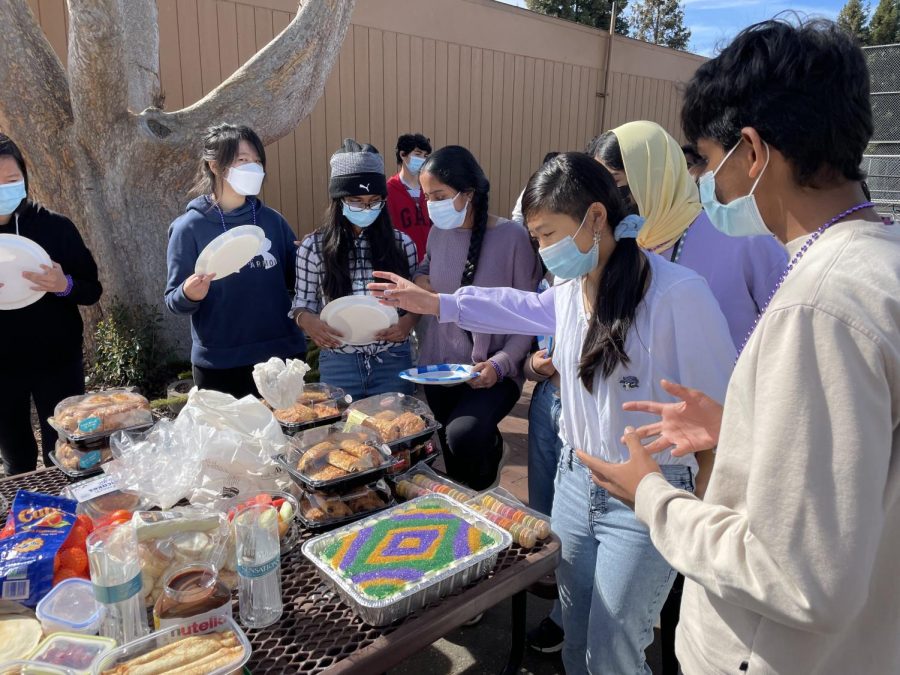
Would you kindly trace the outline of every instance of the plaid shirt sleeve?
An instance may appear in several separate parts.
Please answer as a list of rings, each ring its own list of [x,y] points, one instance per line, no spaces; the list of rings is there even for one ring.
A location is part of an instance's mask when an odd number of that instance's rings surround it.
[[[321,261],[317,234],[309,235],[297,249],[296,264],[295,293],[290,315],[292,319],[299,311],[304,310],[317,314],[320,310],[320,275]]]
[[[416,272],[418,265],[418,253],[416,245],[409,236],[402,232],[398,232],[401,237],[401,242],[407,258],[409,267],[409,279],[412,279]]]

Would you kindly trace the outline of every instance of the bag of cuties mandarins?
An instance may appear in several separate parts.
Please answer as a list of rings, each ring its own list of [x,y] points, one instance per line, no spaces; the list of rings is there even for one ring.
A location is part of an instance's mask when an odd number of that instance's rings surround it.
[[[55,583],[71,576],[88,576],[88,569],[85,542],[90,526],[89,518],[75,516],[76,502],[65,498],[21,490],[16,494],[7,524],[0,537],[0,598],[15,601],[33,608]]]

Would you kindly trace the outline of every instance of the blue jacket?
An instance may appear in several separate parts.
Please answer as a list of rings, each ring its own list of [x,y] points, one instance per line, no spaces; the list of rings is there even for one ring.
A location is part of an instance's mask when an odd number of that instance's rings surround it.
[[[237,273],[212,282],[207,298],[195,303],[184,296],[183,283],[193,273],[197,258],[206,245],[223,232],[220,214],[205,196],[190,201],[185,213],[170,224],[167,254],[168,277],[165,293],[165,304],[172,313],[191,316],[192,348],[191,363],[203,367],[221,369],[257,364],[274,356],[285,358],[304,353],[306,345],[303,333],[288,316],[294,286],[296,253],[295,235],[280,213],[263,205],[259,199],[249,197],[243,206],[224,215],[226,227],[252,224],[252,208],[256,208],[256,224],[264,230],[269,251],[259,254]]]

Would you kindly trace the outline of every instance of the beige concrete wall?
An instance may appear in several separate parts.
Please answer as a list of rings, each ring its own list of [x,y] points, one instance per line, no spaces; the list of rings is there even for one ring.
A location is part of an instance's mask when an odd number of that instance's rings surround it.
[[[492,209],[506,216],[522,187],[546,151],[581,149],[598,132],[633,119],[654,119],[679,137],[680,86],[704,59],[617,36],[613,42],[608,91],[604,92],[608,34],[489,0],[359,0],[337,63],[312,114],[290,135],[269,147],[268,176],[262,199],[282,212],[299,233],[316,228],[327,204],[328,157],[345,136],[373,143],[384,153],[389,170],[394,168],[393,147],[399,133],[424,132],[436,147],[457,143],[470,147],[485,169],[492,183]],[[283,29],[294,15],[298,0],[158,0],[160,30],[160,73],[167,109],[176,109],[200,99]],[[65,62],[67,20],[64,0],[28,0],[52,45]]]

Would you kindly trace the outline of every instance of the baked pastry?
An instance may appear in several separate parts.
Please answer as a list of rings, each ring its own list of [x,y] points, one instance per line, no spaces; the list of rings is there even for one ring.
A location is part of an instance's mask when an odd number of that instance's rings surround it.
[[[372,429],[377,432],[382,442],[392,442],[400,438],[400,429],[393,419],[387,419],[376,416],[366,418],[363,425]]]
[[[302,403],[306,405],[311,405],[323,402],[329,399],[329,394],[324,391],[304,391],[297,399],[298,403]]]
[[[278,421],[287,424],[294,424],[310,422],[316,420],[318,417],[317,413],[311,408],[298,403],[289,408],[275,410],[274,415]]]
[[[365,493],[356,497],[348,498],[347,504],[353,513],[364,513],[376,510],[384,507],[387,505],[375,490],[369,490]]]
[[[93,394],[83,397],[73,397],[70,402],[64,401],[58,406],[54,416],[55,423],[69,434],[107,433],[151,421],[149,401],[141,395],[129,392],[113,392],[106,394]]]
[[[199,675],[216,671],[238,662],[244,655],[244,648],[233,631],[229,630],[220,633],[215,633],[186,637],[119,664],[113,668],[104,670],[102,675],[164,675],[168,673],[183,675]]]
[[[301,472],[308,473],[324,466],[327,462],[327,457],[328,453],[336,449],[332,443],[326,441],[313,446],[304,453],[299,460],[297,467]]]
[[[67,442],[60,440],[56,444],[56,459],[62,467],[71,471],[85,471],[93,468],[111,459],[112,455],[111,449],[107,446],[91,450],[80,450]]]
[[[349,453],[342,450],[337,449],[327,454],[327,460],[328,464],[341,469],[348,473],[353,473],[366,470],[373,467],[370,459],[357,457]]]
[[[317,419],[321,419],[340,416],[340,411],[336,406],[324,403],[321,403],[314,405],[313,409]]]
[[[346,470],[330,465],[325,466],[307,474],[312,480],[321,481],[325,481],[332,480],[346,476],[348,472]]]
[[[410,412],[404,412],[393,421],[400,430],[401,438],[411,436],[423,432],[427,428],[426,423],[420,416]]]

